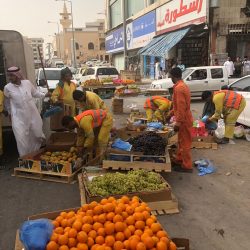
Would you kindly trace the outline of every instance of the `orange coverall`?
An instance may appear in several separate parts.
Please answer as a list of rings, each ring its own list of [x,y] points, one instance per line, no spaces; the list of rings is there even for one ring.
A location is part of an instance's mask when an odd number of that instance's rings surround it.
[[[177,162],[181,164],[183,168],[188,169],[192,169],[191,146],[192,142],[191,133],[191,129],[193,121],[193,120],[190,108],[190,91],[188,87],[183,81],[184,80],[179,80],[174,86],[173,104],[175,119],[176,117],[176,122],[180,124],[178,135],[178,149],[176,159]]]

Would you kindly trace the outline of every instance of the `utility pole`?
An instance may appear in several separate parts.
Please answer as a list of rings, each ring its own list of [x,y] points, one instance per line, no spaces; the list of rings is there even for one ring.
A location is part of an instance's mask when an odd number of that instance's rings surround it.
[[[124,51],[124,70],[128,69],[127,68],[127,41],[126,26],[126,8],[127,10],[126,2],[127,2],[126,0],[122,0],[122,4],[121,6],[122,10],[123,22],[123,31],[124,35],[123,35]]]

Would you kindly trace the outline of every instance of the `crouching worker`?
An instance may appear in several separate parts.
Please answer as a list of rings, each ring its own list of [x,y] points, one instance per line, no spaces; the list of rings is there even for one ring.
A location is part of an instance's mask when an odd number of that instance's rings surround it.
[[[96,156],[101,159],[104,152],[105,152],[109,139],[113,123],[113,119],[111,115],[104,110],[99,109],[97,110],[89,110],[85,111],[78,115],[74,117],[68,116],[64,116],[62,120],[62,126],[70,130],[78,128],[77,145],[79,152],[92,152],[97,140]]]
[[[214,93],[214,94],[210,91],[205,91],[202,95],[202,99],[208,102],[214,103],[215,107],[215,112],[211,117],[210,115],[209,121],[218,121],[221,117],[223,114],[223,117],[225,125],[225,135],[224,137],[221,141],[217,142],[221,144],[225,144],[229,143],[229,140],[233,138],[234,134],[234,129],[238,118],[244,109],[246,105],[246,102],[243,96],[233,91],[227,90],[222,90],[220,91]]]
[[[147,98],[145,102],[144,107],[148,121],[148,122],[152,122],[155,119],[160,122],[161,122],[165,123],[167,114],[170,110],[172,106],[172,102],[166,98],[159,96],[154,96],[150,98]]]

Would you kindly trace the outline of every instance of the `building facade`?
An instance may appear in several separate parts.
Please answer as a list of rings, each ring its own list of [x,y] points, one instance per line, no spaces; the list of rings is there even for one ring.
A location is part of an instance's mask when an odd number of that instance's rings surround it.
[[[98,59],[102,61],[109,61],[109,56],[106,52],[105,47],[105,20],[99,19],[98,21],[86,23],[85,28],[74,28],[75,50],[76,62],[78,66],[89,60],[94,59]],[[68,13],[66,5],[64,3],[64,8],[62,13],[60,13],[61,16],[60,23],[62,27],[62,31],[56,35],[54,41],[53,40],[54,56],[62,59],[66,65],[73,65],[73,35],[71,25],[71,15],[72,14]]]
[[[154,65],[156,58],[160,61],[163,68],[167,69],[180,62],[188,67],[191,66],[199,66],[212,64],[214,58],[218,58],[222,64],[227,56],[231,55],[233,58],[249,54],[249,19],[248,14],[249,8],[249,0],[198,0],[194,1],[190,0],[158,0],[154,1],[140,0],[136,1],[122,0],[106,0],[107,25],[106,40],[106,50],[112,56],[112,60],[115,66],[119,69],[127,68],[129,64],[135,63],[139,66],[144,77],[154,77]],[[126,29],[123,25],[124,16],[126,21]],[[124,36],[124,29],[126,32]]]
[[[44,39],[42,38],[32,38],[24,37],[28,44],[32,47],[34,60],[35,67],[36,69],[41,67],[41,61],[39,56],[38,47],[40,48],[42,58],[44,59],[44,49],[43,47],[44,43]]]

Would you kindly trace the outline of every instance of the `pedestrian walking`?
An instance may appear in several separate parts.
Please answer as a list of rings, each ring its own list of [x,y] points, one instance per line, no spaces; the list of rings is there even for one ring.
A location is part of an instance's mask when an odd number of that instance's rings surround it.
[[[193,122],[193,120],[190,108],[191,96],[189,88],[182,79],[182,72],[180,68],[175,68],[171,70],[170,74],[173,84],[174,82],[173,106],[173,110],[176,121],[174,128],[175,132],[178,132],[178,148],[177,155],[173,167],[175,171],[182,172],[192,172],[193,170],[192,166],[191,149],[192,140],[191,133],[191,129]]]
[[[241,77],[242,73],[242,63],[240,59],[240,57],[237,57],[235,62],[234,63],[235,72],[234,73],[236,77]]]
[[[247,56],[244,57],[243,66],[243,75],[245,76],[250,75],[250,61]]]
[[[224,66],[225,66],[227,70],[228,76],[232,76],[234,73],[235,68],[234,70],[234,64],[229,56],[227,60],[224,64]]]
[[[50,95],[50,93],[44,94],[39,91],[29,80],[24,79],[19,67],[14,66],[8,69],[7,71],[10,82],[4,88],[5,106],[11,119],[12,127],[15,137],[19,154],[19,156],[23,156],[32,152],[39,150],[45,138],[42,128],[43,124],[41,117],[37,108],[35,104],[34,98],[43,98]]]

